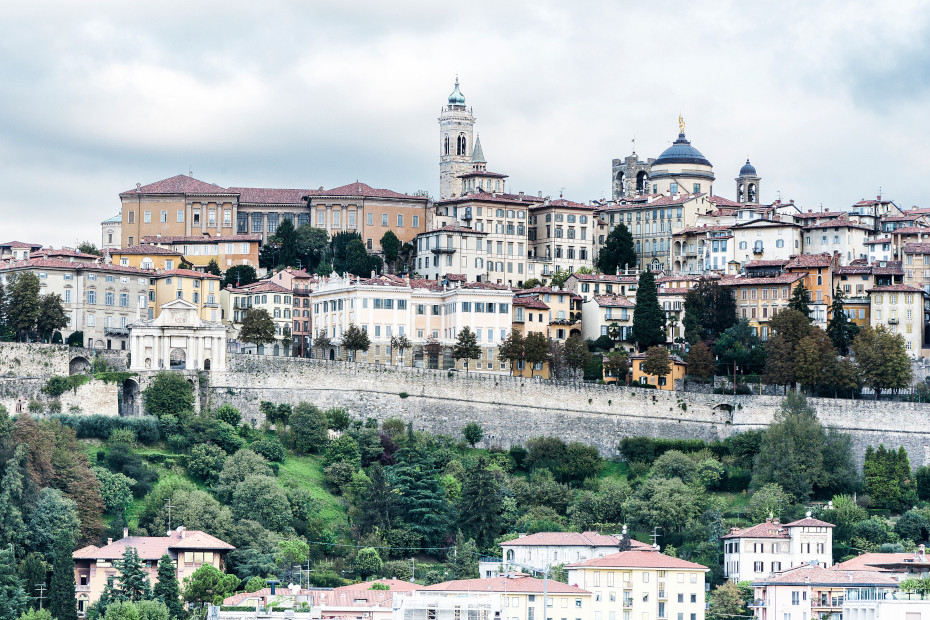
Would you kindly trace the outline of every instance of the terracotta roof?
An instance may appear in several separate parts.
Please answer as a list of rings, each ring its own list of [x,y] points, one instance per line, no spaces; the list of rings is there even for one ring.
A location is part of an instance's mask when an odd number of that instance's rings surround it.
[[[785,524],[784,527],[828,527],[833,528],[835,525],[809,516],[808,517]]]
[[[837,570],[892,570],[899,565],[905,565],[910,564],[919,565],[921,569],[927,568],[930,560],[926,554],[912,553],[864,553],[847,561],[836,564],[833,568]]]
[[[54,249],[48,248],[33,252],[29,255],[36,258],[41,257],[53,258],[56,257],[68,257],[98,260],[102,257],[92,254],[85,253],[77,250],[63,248],[59,249]]]
[[[772,259],[768,260],[755,260],[747,262],[744,266],[745,268],[778,267],[783,267],[788,264],[789,260],[783,259]]]
[[[542,594],[545,581],[531,577],[527,575],[519,574],[511,578],[503,577],[457,580],[445,582],[420,588],[420,590],[431,591],[464,592],[517,592]],[[549,579],[547,585],[548,593],[555,594],[568,594],[589,595],[589,592],[580,588]]]
[[[590,211],[596,210],[600,208],[600,205],[588,205],[560,198],[560,199],[551,200],[544,204],[536,205],[530,207],[531,210],[537,210],[549,207],[580,209]]]
[[[260,234],[249,235],[248,233],[241,235],[218,235],[214,236],[202,235],[178,236],[143,236],[141,241],[145,244],[152,244],[165,243],[169,244],[178,243],[211,243],[230,242],[253,241],[261,241],[262,237]]]
[[[306,201],[302,200],[303,197],[314,194],[314,190],[304,189],[287,189],[265,188],[230,187],[229,190],[239,193],[239,203],[258,204],[307,205]]]
[[[6,247],[20,249],[24,248],[31,249],[33,248],[38,249],[42,249],[42,244],[35,244],[27,243],[16,241],[12,241],[4,243],[0,243],[0,247]]]
[[[685,295],[689,292],[690,288],[657,288],[657,295]]]
[[[246,285],[237,288],[232,286],[226,287],[230,292],[243,294],[244,293],[266,292],[277,293],[285,293],[290,294],[292,290],[265,279],[260,281]]]
[[[513,301],[513,305],[527,308],[544,310],[548,310],[550,307],[536,297],[514,297]]]
[[[882,222],[907,221],[913,221],[917,218],[915,216],[903,215],[896,216],[888,215],[890,216],[885,216],[881,218]]]
[[[499,543],[500,546],[578,546],[609,547],[618,545],[620,541],[619,537],[591,531],[581,533],[573,532],[541,532],[527,535]],[[644,545],[651,549],[649,545],[631,539],[631,543],[634,547],[638,545]]]
[[[903,269],[901,261],[880,261],[872,264],[872,270],[875,275],[903,275]],[[880,262],[884,262],[886,266],[881,266]]]
[[[845,217],[832,221],[820,222],[809,225],[804,225],[805,230],[836,228],[855,228],[871,232],[873,228],[857,222],[848,221]]]
[[[101,272],[126,273],[150,276],[155,272],[151,270],[145,270],[134,267],[94,262],[86,262],[57,259],[38,258],[21,261],[7,261],[0,263],[0,270],[33,269],[63,269],[68,270]]]
[[[575,273],[570,276],[580,281],[614,283],[636,283],[638,280],[638,276],[630,274],[628,275],[601,274],[596,273],[590,274]]]
[[[771,277],[746,277],[742,276],[733,278],[722,278],[720,282],[720,286],[734,286],[768,284],[782,284],[795,282],[804,278],[804,274],[796,273],[789,273]]]
[[[371,590],[372,585],[376,583],[389,586],[392,591],[411,592],[421,589],[420,585],[406,581],[395,579],[379,579],[371,581],[366,581],[348,585],[333,588],[333,592],[366,591]]]
[[[566,565],[566,568],[594,567],[617,568],[647,568],[709,571],[708,567],[695,563],[665,555],[654,551],[636,550],[630,550],[590,559],[585,561]]]
[[[781,226],[801,228],[801,225],[793,222],[789,222],[781,220],[756,219],[745,222],[737,223],[732,226],[735,228],[744,228],[753,226],[764,225],[771,227]]]
[[[316,196],[323,196],[327,197],[334,196],[364,197],[379,198],[389,198],[427,201],[427,197],[414,196],[385,189],[374,188],[364,183],[357,182],[326,190],[319,190],[313,193]]]
[[[489,193],[481,191],[441,201],[441,204],[458,203],[474,201],[516,204],[527,207],[531,205],[544,202],[544,198],[528,195],[523,195],[508,193]]]
[[[657,207],[672,206],[684,204],[705,195],[703,192],[696,194],[680,194],[668,196],[664,195],[659,195],[652,200],[648,202],[649,196],[647,196],[645,201],[638,200],[635,202],[626,202],[610,207],[602,209],[605,212]]]
[[[161,255],[182,256],[182,254],[172,249],[149,244],[119,248],[114,248],[109,250],[109,255]]]
[[[792,216],[796,219],[831,218],[843,218],[848,216],[848,212],[840,211],[821,211],[815,212],[812,211],[808,212],[801,212]]]
[[[821,267],[827,267],[831,265],[832,261],[832,257],[830,254],[823,253],[819,254],[802,254],[794,256],[791,259],[785,266],[786,269]]]
[[[155,277],[175,276],[190,277],[202,279],[207,279],[220,280],[221,277],[210,273],[185,269],[171,269],[173,270],[157,271]]]
[[[457,287],[460,289],[472,289],[495,290],[503,291],[510,290],[508,287],[490,282],[469,282]]]
[[[448,273],[444,275],[444,279],[445,279],[451,282],[467,282],[467,276],[464,274],[460,274]]]
[[[745,206],[741,203],[719,196],[713,195],[708,197],[709,201],[716,206],[721,207],[719,206],[728,207],[741,208]]]
[[[625,297],[616,295],[595,295],[594,299],[597,304],[602,307],[634,308],[636,304]]]
[[[431,234],[437,232],[452,232],[466,234],[486,235],[490,233],[483,231],[479,231],[472,228],[461,226],[457,224],[452,224],[421,233],[417,236]]]
[[[909,254],[926,254],[930,253],[930,243],[908,243],[903,246],[904,253]]]
[[[908,226],[906,227],[901,227],[891,231],[887,231],[886,234],[897,235],[930,235],[930,227],[918,226]]]
[[[826,568],[819,566],[804,565],[783,571],[774,573],[767,578],[753,582],[753,586],[780,585],[819,586],[866,586],[897,587],[898,583],[897,579],[887,573],[878,571],[848,570],[839,570],[835,568]]]
[[[519,289],[515,290],[515,295],[534,294],[543,294],[566,295],[575,299],[580,299],[581,297],[574,292],[562,289],[559,289],[547,286],[539,286],[528,289]]]
[[[688,234],[705,232],[729,230],[732,225],[726,225],[712,226],[705,225],[701,226],[698,226],[682,229],[674,233],[675,235],[680,234]]]
[[[930,208],[918,208],[916,207],[905,211],[906,214],[911,215],[919,215],[930,214]]]
[[[483,170],[479,171],[471,171],[464,174],[457,175],[457,178],[480,177],[504,178],[508,178],[509,175]]]
[[[767,518],[765,522],[744,529],[734,528],[727,534],[721,538],[789,538],[789,534],[785,529],[784,525]]]
[[[895,285],[879,286],[867,289],[867,292],[874,292],[878,293],[887,292],[898,292],[923,293],[923,289],[903,284],[893,284]]]
[[[234,195],[238,193],[214,184],[201,181],[189,176],[182,174],[120,193],[120,196],[139,194],[191,194],[224,195]]]
[[[196,549],[233,550],[235,547],[213,536],[198,530],[183,531],[173,530],[169,536],[153,537],[130,536],[111,543],[99,548],[91,545],[74,552],[73,557],[77,559],[120,559],[127,548],[134,547],[142,560],[157,560],[170,549]]]

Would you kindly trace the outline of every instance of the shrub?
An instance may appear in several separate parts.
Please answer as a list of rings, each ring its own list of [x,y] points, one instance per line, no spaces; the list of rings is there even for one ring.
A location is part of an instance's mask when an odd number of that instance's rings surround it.
[[[78,439],[92,439],[109,440],[114,429],[127,429],[133,433],[136,439],[144,444],[151,444],[157,442],[159,438],[158,420],[152,416],[134,417],[117,417],[97,415],[82,416],[78,415],[56,415],[52,417],[63,425],[74,429]]]
[[[66,344],[72,347],[82,347],[84,342],[84,338],[83,331],[75,331],[70,334],[66,340]]]
[[[141,457],[132,451],[130,447],[121,443],[112,446],[106,456],[106,465],[112,471],[124,474],[136,481],[132,486],[133,495],[138,498],[145,496],[158,479],[158,474],[142,461]]]
[[[168,445],[174,453],[180,453],[186,451],[189,446],[189,439],[184,435],[178,434],[174,434],[167,438]]]
[[[236,428],[241,422],[241,414],[238,409],[228,404],[223,404],[215,413],[215,418],[219,420],[227,423]]]
[[[210,444],[200,444],[192,448],[190,456],[187,459],[187,471],[194,478],[205,481],[215,481],[220,472],[223,468],[227,456],[225,451],[220,447]]]
[[[350,421],[350,417],[347,409],[334,407],[329,409],[325,412],[326,414],[329,428],[336,431],[344,431],[349,427]]]
[[[277,462],[283,462],[286,457],[285,448],[278,438],[275,436],[262,439],[251,444],[250,448],[255,452],[263,456],[270,461]]]
[[[68,391],[75,391],[81,385],[85,384],[92,379],[89,375],[82,375],[60,376],[53,376],[49,378],[42,390],[45,393],[53,397],[57,397]]]
[[[620,443],[619,448],[622,457],[628,462],[647,463],[651,464],[655,459],[656,455],[655,450],[655,441],[648,437],[635,436],[623,438]]]
[[[31,413],[37,414],[42,413],[44,408],[42,402],[36,399],[30,399],[27,406],[27,410]]]
[[[344,486],[351,482],[356,469],[352,464],[345,462],[337,462],[327,466],[324,470],[324,479],[328,486],[338,494],[342,494]]]

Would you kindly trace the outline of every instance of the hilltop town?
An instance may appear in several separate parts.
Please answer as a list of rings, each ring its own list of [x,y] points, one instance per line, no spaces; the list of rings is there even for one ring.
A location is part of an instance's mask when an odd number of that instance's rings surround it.
[[[458,79],[438,116],[439,194],[378,189],[359,181],[327,189],[222,187],[185,174],[141,184],[118,193],[119,213],[101,213],[101,241],[54,249],[36,239],[0,242],[0,614],[3,618],[139,620],[268,618],[410,620],[521,620],[657,620],[929,617],[930,435],[925,423],[930,397],[930,208],[900,205],[882,195],[826,209],[764,198],[761,175],[749,160],[720,186],[711,161],[691,142],[681,117],[673,144],[653,158],[634,153],[611,160],[611,199],[576,200],[517,190],[507,174],[492,171]]]

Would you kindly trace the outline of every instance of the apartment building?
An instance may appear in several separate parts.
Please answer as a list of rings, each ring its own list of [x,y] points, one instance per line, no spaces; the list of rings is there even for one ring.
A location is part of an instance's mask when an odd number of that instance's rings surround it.
[[[735,246],[733,242],[733,233],[730,225],[710,226],[706,225],[685,228],[673,233],[672,271],[676,273],[701,274],[707,271],[725,271],[729,263],[735,259]]]
[[[913,358],[922,357],[925,346],[925,318],[927,310],[927,295],[922,288],[901,284],[884,286],[876,286],[868,290],[871,309],[870,324],[873,328],[882,325],[893,333],[898,333],[903,336],[908,355]]]
[[[770,337],[769,321],[781,310],[787,307],[794,289],[806,276],[799,273],[784,273],[765,277],[740,276],[732,278],[728,277],[720,280],[720,286],[729,288],[735,294],[738,317],[747,319],[754,333],[764,341]]]
[[[802,228],[797,224],[788,220],[773,220],[759,219],[752,221],[735,224],[732,229],[736,246],[734,259],[742,264],[757,260],[771,260],[788,259],[792,256],[802,252]]]
[[[791,274],[800,274],[804,276],[803,282],[810,294],[810,314],[813,324],[825,329],[829,318],[828,311],[833,298],[834,286],[833,272],[839,265],[839,254],[801,254],[791,258],[785,265],[785,272]]]
[[[553,271],[565,271],[571,273],[582,267],[594,268],[597,251],[596,233],[598,225],[594,206],[581,204],[560,198],[556,200],[548,200],[541,204],[530,207],[528,238],[531,249],[530,257],[551,260]]]
[[[670,370],[667,374],[658,376],[649,374],[644,371],[643,367],[645,360],[645,354],[641,353],[637,353],[630,356],[630,380],[634,383],[638,383],[644,385],[652,385],[661,390],[674,391],[687,374],[687,363],[674,354],[669,356]]]
[[[903,246],[904,278],[904,283],[922,289],[930,294],[930,242],[926,243],[908,243]]]
[[[500,616],[507,620],[542,620],[543,618],[557,620],[594,620],[593,607],[593,595],[589,591],[551,579],[538,579],[522,573],[514,573],[504,576],[450,581],[424,587],[420,591],[424,593],[437,594],[453,597],[473,596],[477,592],[493,597],[499,597]]]
[[[582,304],[582,340],[595,340],[601,336],[617,336],[617,340],[627,340],[631,339],[635,302],[622,295],[607,294],[603,295],[595,295],[589,300]]]
[[[568,583],[593,594],[593,617],[597,620],[639,619],[648,620],[703,620],[705,616],[705,574],[710,570],[705,566],[665,555],[654,550],[629,550],[566,565]]]
[[[418,235],[414,241],[416,248],[416,258],[414,262],[414,269],[417,276],[424,279],[440,281],[444,279],[450,274],[463,275],[466,281],[477,282],[488,280],[486,260],[493,260],[494,254],[489,255],[485,252],[487,232],[479,231],[454,223]]]
[[[867,264],[865,260],[860,259],[847,266],[841,266],[834,269],[834,284],[840,288],[844,295],[844,311],[853,323],[860,326],[870,325],[871,307],[870,296],[868,292],[874,285],[873,267]]]
[[[222,311],[220,303],[220,277],[209,273],[184,269],[174,269],[166,271],[158,271],[152,276],[149,297],[148,319],[155,319],[160,312],[162,305],[175,299],[182,299],[191,303],[196,306],[198,315],[204,322],[219,323],[222,319]]]
[[[10,241],[0,245],[0,261],[7,261],[12,260],[19,261],[28,260],[32,252],[40,251],[43,248],[41,244],[26,243],[17,241]]]
[[[815,562],[825,567],[832,566],[832,532],[834,525],[811,517],[809,512],[806,518],[786,524],[781,524],[778,519],[768,519],[764,522],[747,528],[732,528],[729,533],[723,536],[724,548],[724,575],[733,582],[756,580],[787,569]]]
[[[313,336],[310,294],[320,277],[302,270],[288,267],[269,276],[268,280],[291,291],[293,295],[292,324],[291,332],[293,355],[299,357],[311,357]]]
[[[582,296],[559,287],[540,286],[528,289],[518,289],[514,291],[514,299],[534,298],[544,303],[549,310],[545,317],[548,327],[546,334],[548,338],[563,342],[569,337],[582,335],[581,327],[582,315]]]
[[[180,267],[184,258],[181,253],[173,249],[147,244],[133,246],[108,250],[109,257],[113,264],[147,270],[171,270]]]
[[[511,330],[513,323],[513,292],[505,287],[486,282],[442,284],[433,280],[413,280],[392,276],[365,278],[335,276],[323,279],[310,295],[312,306],[312,322],[315,332],[323,331],[334,344],[328,355],[333,359],[344,354],[341,348],[341,336],[350,324],[355,324],[367,333],[371,342],[370,350],[359,352],[357,360],[371,363],[390,364],[400,362],[398,352],[392,350],[392,337],[406,336],[413,345],[412,350],[405,352],[404,364],[422,367],[465,370],[465,360],[454,361],[451,350],[461,330],[468,326],[475,334],[481,350],[480,359],[469,360],[468,371],[501,373],[509,370],[508,364],[499,360],[497,348]]]
[[[56,259],[39,258],[0,263],[0,280],[6,285],[12,275],[27,272],[35,273],[40,280],[40,295],[56,293],[61,297],[63,307],[68,318],[68,326],[61,331],[65,340],[73,331],[83,332],[83,340],[88,348],[124,349],[128,347],[128,325],[137,319],[148,317],[150,280],[153,272],[125,266]]]
[[[220,293],[220,297],[224,320],[230,323],[237,332],[247,312],[254,309],[263,309],[271,316],[275,327],[276,342],[266,346],[257,346],[247,343],[238,342],[239,352],[278,355],[288,355],[292,343],[291,330],[291,321],[293,308],[292,291],[269,280],[262,280],[238,287],[230,285]]]
[[[248,265],[258,268],[258,258],[261,235],[224,235],[218,236],[197,235],[193,236],[147,236],[142,238],[143,244],[170,249],[183,255],[184,259],[196,269],[205,269],[211,261],[215,261],[220,269],[224,271],[233,266]]]
[[[839,217],[809,225],[803,228],[804,240],[803,248],[805,253],[810,254],[820,253],[837,254],[840,264],[847,265],[854,260],[868,258],[868,251],[866,243],[873,233],[873,229],[869,226],[847,219],[846,213]]]
[[[549,328],[548,317],[550,313],[549,306],[536,297],[531,296],[521,297],[514,296],[513,301],[513,323],[512,330],[520,333],[524,338],[531,333],[538,333],[548,338]],[[549,362],[537,362],[529,365],[523,360],[511,361],[511,373],[515,376],[533,377],[547,379],[550,375]]]
[[[592,273],[588,274],[582,273],[573,273],[565,282],[562,288],[581,296],[585,304],[595,295],[615,295],[624,296],[634,299],[640,271],[635,270],[616,275],[612,274]]]

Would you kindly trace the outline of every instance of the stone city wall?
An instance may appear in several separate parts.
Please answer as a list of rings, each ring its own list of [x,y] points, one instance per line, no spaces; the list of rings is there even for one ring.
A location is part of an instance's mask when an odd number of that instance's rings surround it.
[[[296,403],[306,401],[322,407],[341,406],[358,418],[402,418],[416,428],[457,435],[468,421],[478,421],[485,428],[485,444],[507,447],[541,435],[552,435],[597,446],[604,456],[615,456],[620,438],[633,435],[674,438],[722,439],[734,433],[768,425],[779,407],[781,396],[736,396],[674,392],[583,384],[556,384],[520,378],[345,363],[245,355],[229,355],[228,372],[211,374],[210,408],[227,402],[241,409],[244,417],[261,421],[260,401]],[[824,424],[852,434],[857,458],[861,462],[867,445],[905,446],[915,467],[930,462],[930,404],[831,399],[810,399]]]
[[[65,413],[114,416],[119,415],[119,385],[96,380],[92,380],[80,386],[75,390],[68,390],[55,399],[41,391],[47,381],[47,377],[0,377],[0,404],[11,414],[29,412],[29,402],[38,401],[42,408],[38,413],[46,413],[50,411],[49,404],[57,400],[61,407],[60,413]]]

